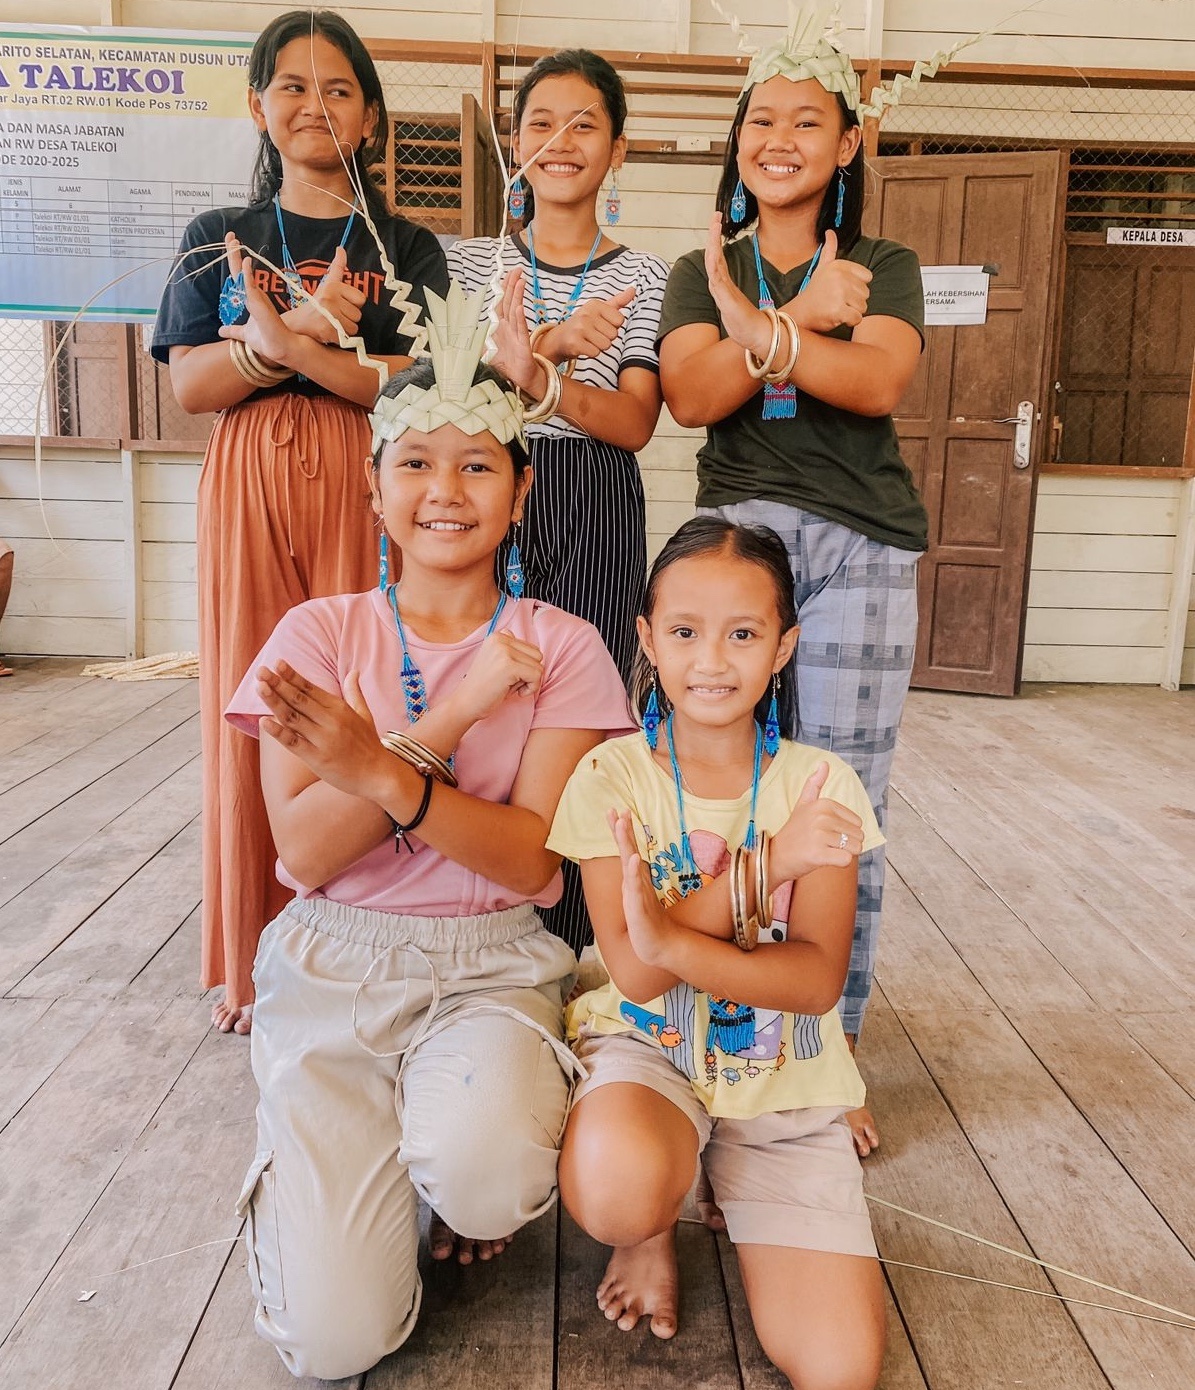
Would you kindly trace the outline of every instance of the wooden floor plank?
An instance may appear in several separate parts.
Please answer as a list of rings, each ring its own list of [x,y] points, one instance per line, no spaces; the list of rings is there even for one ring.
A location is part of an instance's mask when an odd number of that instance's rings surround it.
[[[200,768],[197,758],[170,774],[80,844],[75,845],[61,861],[0,908],[0,989],[8,990],[62,942],[194,818],[199,796]]]
[[[990,1007],[992,1001],[977,978],[905,882],[897,864],[890,857],[886,875],[883,904],[883,927],[880,933],[876,980],[895,1007],[914,1006],[930,997],[953,1008]],[[898,799],[892,798],[890,810]]]
[[[109,1182],[195,1051],[209,1023],[205,1008],[190,1001],[171,1001],[164,1005],[129,1004],[109,1011],[55,1071],[0,1135],[0,1247],[6,1254],[0,1265],[0,1339],[6,1337]],[[169,1175],[161,1172],[164,1198],[169,1193]]]
[[[1188,1095],[1195,1097],[1195,1009],[1179,1013],[1123,1014],[1118,1016],[1119,1022],[1141,1044]],[[1192,1142],[1192,1136],[1184,1135],[1178,1141],[1184,1149]]]
[[[123,814],[133,808],[174,773],[195,758],[198,718],[194,717],[72,797],[68,804],[57,807],[0,845],[0,904],[5,904]]]
[[[1017,826],[1020,836],[1043,849],[1056,873],[1075,885],[1077,894],[1107,921],[1131,926],[1133,943],[1189,987],[1195,984],[1195,916],[1190,903],[1190,853],[1195,831],[1185,837],[1183,849],[1166,844],[1158,833],[1162,797],[1156,786],[1138,786],[1136,767],[1121,773],[1131,784],[1116,800],[1095,796],[1084,782],[1042,776],[1041,767],[1018,748],[1007,748],[1002,762],[1000,741],[990,739],[976,748],[978,728],[956,719],[934,729],[933,739],[910,749],[952,779],[958,788],[990,818]]]
[[[554,1209],[518,1233],[513,1245],[495,1261],[463,1268],[456,1263],[431,1261],[425,1242],[421,1242],[420,1267],[425,1289],[419,1320],[409,1342],[365,1376],[365,1390],[488,1390],[504,1381],[516,1365],[520,1385],[528,1390],[553,1390],[558,1212]]]
[[[210,1302],[175,1379],[169,1383],[169,1390],[318,1390],[363,1390],[364,1375],[329,1382],[312,1378],[296,1379],[289,1373],[273,1347],[256,1335],[253,1325],[255,1306],[250,1290],[244,1244],[238,1241],[222,1272]]]
[[[936,832],[992,891],[1022,920],[1075,981],[1103,1008],[1144,1011],[1162,1007],[1184,1007],[1195,1002],[1195,986],[1188,987],[1147,955],[1132,939],[1130,922],[1109,921],[1080,896],[1080,886],[1058,872],[1047,847],[1023,835],[1015,822],[999,822],[952,784],[951,779],[915,753],[903,749],[893,783],[896,792]]]
[[[1120,748],[1109,761],[1073,758],[1071,740],[1064,743],[1038,729],[1027,728],[1028,714],[1008,727],[968,704],[952,707],[948,717],[932,717],[933,711],[918,703],[902,733],[902,741],[921,756],[955,771],[966,790],[1004,819],[1010,812],[1019,818],[1042,810],[1053,813],[1049,834],[1068,834],[1084,847],[1097,847],[1090,868],[1110,862],[1161,891],[1178,890],[1176,906],[1186,912],[1183,891],[1189,882],[1189,843],[1172,843],[1159,834],[1159,812],[1167,797],[1162,786],[1142,770],[1136,755],[1129,764]],[[1167,772],[1172,773],[1174,753],[1172,738]]]
[[[113,1176],[0,1351],[0,1382],[7,1385],[120,1386],[122,1390],[162,1390],[173,1378],[229,1254],[228,1238],[240,1230],[234,1203],[253,1151],[256,1095],[245,1054],[209,1033]],[[80,1303],[80,1290],[94,1290],[94,1298]],[[158,1028],[173,1026],[176,1020],[162,1015]]]
[[[900,794],[889,795],[891,862],[929,921],[930,927],[917,932],[921,954],[904,973],[896,995],[884,988],[894,1006],[915,1005],[928,988],[933,1002],[951,1008],[945,981],[958,975],[958,961],[979,986],[979,996],[970,990],[964,1006],[1016,1005],[1022,1007],[1091,1007],[1093,1001],[1067,970],[1012,909],[996,895],[953,848],[940,830],[915,813]],[[889,910],[893,895],[899,910],[900,894],[891,895],[886,888],[883,939],[892,931],[908,938],[917,924],[906,919],[897,926]],[[959,980],[953,992],[960,992],[964,984]]]
[[[5,757],[3,782],[9,785],[0,794],[0,843],[22,829],[185,722],[197,711],[194,691],[186,688],[178,692],[160,699],[141,709],[125,701],[108,719],[92,718],[77,721],[51,739],[45,738],[21,750],[30,754],[39,749],[47,766],[32,771],[12,757]]]
[[[1075,1106],[1191,1253],[1195,1255],[1195,1185],[1175,1181],[1173,1145],[1176,1134],[1195,1140],[1195,1101],[1113,1017],[1040,1010],[1032,1013],[1009,1012],[1010,1022]]]
[[[201,901],[201,875],[199,859],[200,826],[196,818],[162,847],[68,937],[11,987],[14,994],[58,996],[80,994],[111,996],[129,984]]]
[[[102,1000],[0,999],[0,1057],[4,1058],[0,1071],[0,1131],[4,1128],[94,1025],[103,1011]]]
[[[998,1013],[905,1011],[902,1022],[1038,1258],[1194,1314],[1195,1261],[1007,1021]],[[1189,1390],[1195,1376],[1195,1333],[1074,1306],[1070,1312],[1114,1390]],[[954,1223],[990,1237],[994,1233],[970,1213]],[[1091,1298],[1092,1289],[1058,1280],[1061,1292]],[[1022,1283],[1024,1267],[1004,1273]]]
[[[596,1305],[595,1294],[610,1252],[586,1236],[567,1214],[562,1212],[557,1390],[592,1390],[595,1385],[617,1386],[621,1390],[670,1390],[679,1385],[691,1390],[738,1390],[741,1384],[734,1354],[729,1312],[714,1235],[699,1223],[682,1222],[678,1229],[678,1256],[682,1273],[678,1334],[666,1342],[652,1336],[646,1319],[631,1333],[623,1333],[606,1320]]]
[[[200,984],[201,921],[203,909],[196,907],[126,987],[123,997],[139,999],[163,999],[171,997],[201,998],[207,993]],[[240,1035],[226,1035],[230,1040]]]
[[[882,996],[873,999],[859,1052],[865,1074],[875,1082],[870,1101],[880,1127],[883,1147],[864,1164],[866,1192],[1029,1253],[1028,1247],[1001,1198],[892,1010]],[[1038,1390],[1107,1390],[1107,1383],[1064,1308],[1056,1302],[890,1265],[887,1270],[929,1390],[973,1390],[1020,1385]],[[1039,1271],[943,1231],[873,1204],[871,1213],[881,1257],[1049,1290],[1050,1284]],[[968,1009],[958,1016],[984,1018],[983,1014]]]

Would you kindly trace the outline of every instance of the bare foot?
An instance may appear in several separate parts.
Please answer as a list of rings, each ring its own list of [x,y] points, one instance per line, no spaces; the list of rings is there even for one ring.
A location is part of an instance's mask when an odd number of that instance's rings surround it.
[[[605,1317],[624,1331],[633,1330],[642,1316],[650,1316],[651,1332],[660,1339],[672,1338],[677,1331],[678,1275],[674,1227],[635,1246],[614,1248],[597,1293],[597,1302]]]
[[[876,1123],[868,1108],[862,1107],[848,1112],[846,1117],[858,1155],[863,1159],[881,1145]]]
[[[232,1032],[242,1035],[248,1034],[251,1029],[253,1005],[249,1004],[238,1007],[228,1005],[226,1001],[222,1000],[213,1005],[211,1018],[213,1026],[218,1030],[225,1033]]]
[[[725,1232],[727,1227],[724,1215],[716,1202],[710,1182],[703,1166],[699,1168],[695,1197],[696,1205],[702,1222],[711,1230],[717,1232]]]
[[[469,1265],[476,1259],[488,1261],[501,1254],[513,1241],[513,1235],[493,1240],[478,1240],[462,1237],[455,1232],[433,1211],[429,1229],[429,1248],[433,1259],[440,1261],[448,1260],[455,1253],[459,1265]]]
[[[1,657],[0,660],[0,678],[13,676],[15,674],[14,669],[6,665]]]

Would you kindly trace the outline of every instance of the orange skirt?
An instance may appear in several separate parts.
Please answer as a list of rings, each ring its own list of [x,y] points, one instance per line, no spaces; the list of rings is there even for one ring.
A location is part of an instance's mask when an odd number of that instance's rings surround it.
[[[371,439],[365,409],[336,397],[287,394],[229,408],[218,417],[205,456],[197,495],[197,559],[203,783],[203,892],[202,981],[205,988],[224,983],[229,1004],[238,1007],[253,1001],[252,969],[260,933],[293,894],[276,881],[274,848],[261,790],[257,742],[228,725],[222,712],[284,612],[309,598],[366,590],[377,583],[377,540],[365,466]]]

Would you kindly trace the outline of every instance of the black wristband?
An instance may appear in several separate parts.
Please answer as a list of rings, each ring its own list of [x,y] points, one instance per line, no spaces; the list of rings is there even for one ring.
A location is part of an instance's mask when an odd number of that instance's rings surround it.
[[[418,809],[411,821],[406,824],[401,824],[391,816],[389,817],[393,830],[395,841],[395,853],[405,843],[410,853],[414,854],[414,849],[406,840],[406,836],[419,827],[425,818],[429,809],[435,779],[429,774],[424,774],[424,790]]]

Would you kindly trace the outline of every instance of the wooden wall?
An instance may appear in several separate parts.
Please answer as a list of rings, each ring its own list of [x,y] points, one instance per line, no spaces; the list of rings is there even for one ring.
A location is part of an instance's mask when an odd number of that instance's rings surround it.
[[[17,449],[0,450],[0,530],[16,551],[16,572],[9,612],[0,626],[0,652],[111,656],[195,649],[194,505],[199,461],[196,456],[50,451],[44,463],[41,489],[53,541],[42,520],[32,460]],[[1046,476],[1039,484],[1023,675],[1026,681],[1156,683],[1160,682],[1181,487],[1179,481]],[[699,436],[665,419],[643,460],[651,552],[693,512],[693,462]],[[1195,683],[1195,614],[1192,607],[1186,626],[1182,681]]]
[[[841,8],[845,44],[853,54],[907,61],[926,56],[970,33],[998,29],[965,54],[966,61],[1054,66],[1195,69],[1195,6],[1188,0],[1066,0],[1028,7],[1011,0],[843,0]],[[732,53],[734,37],[709,0],[605,0],[599,8],[568,0],[435,0],[350,0],[335,7],[366,37],[482,41],[538,46],[582,45],[626,51]],[[37,23],[245,32],[258,30],[273,16],[295,5],[264,0],[43,0],[36,8]],[[735,12],[753,36],[774,32],[786,24],[787,0],[736,0],[723,6]],[[0,0],[0,21],[29,24],[32,14],[28,0]]]

